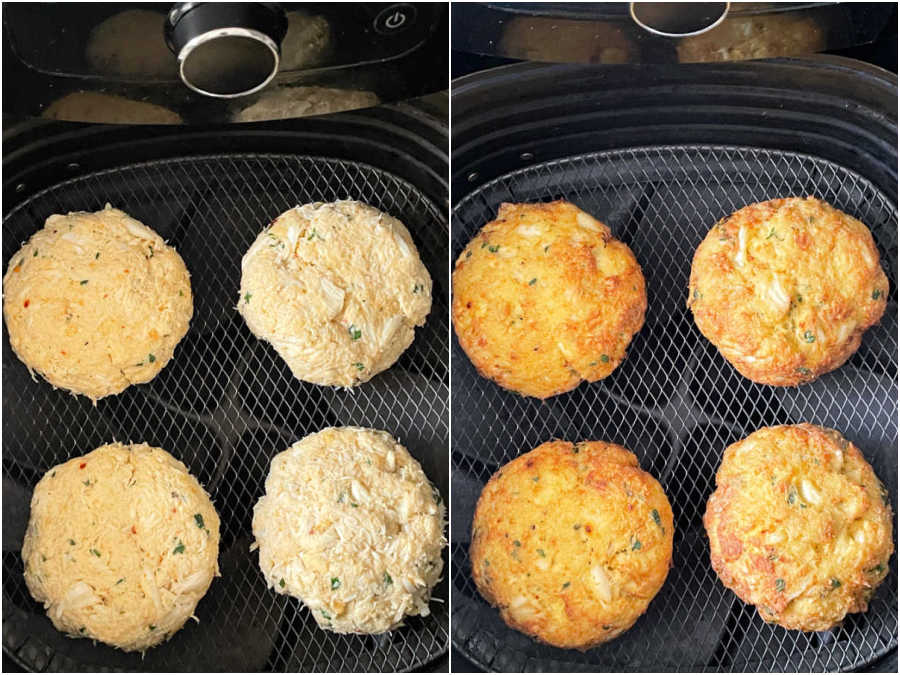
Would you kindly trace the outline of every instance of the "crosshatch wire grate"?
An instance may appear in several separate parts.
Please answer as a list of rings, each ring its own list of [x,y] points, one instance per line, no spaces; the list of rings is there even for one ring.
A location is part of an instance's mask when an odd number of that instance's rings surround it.
[[[829,632],[804,634],[769,625],[721,584],[709,564],[708,545],[701,520],[724,447],[762,426],[807,421],[838,429],[859,446],[889,490],[893,511],[897,513],[897,301],[897,208],[866,179],[826,160],[787,152],[720,146],[672,146],[601,152],[531,166],[484,184],[459,202],[452,215],[453,260],[503,202],[569,200],[610,226],[615,236],[631,246],[646,276],[649,303],[644,328],[634,339],[625,362],[607,379],[542,402],[506,391],[479,376],[453,337],[451,378],[453,511],[451,539],[453,597],[452,638],[455,646],[483,668],[509,671],[624,670],[827,671],[851,669],[872,661],[897,645],[897,555],[891,559],[889,576],[872,599],[868,613],[850,615],[842,627]],[[552,438],[614,440],[635,452],[643,467],[659,479],[673,506],[676,522],[673,567],[663,588],[633,628],[618,639],[585,653],[543,646],[508,628],[477,592],[471,579],[468,552],[472,514],[482,487],[498,466]],[[865,222],[874,233],[891,286],[888,308],[881,324],[868,331],[859,350],[842,368],[800,388],[786,389],[758,385],[740,376],[699,333],[685,304],[693,250],[717,220],[752,202],[794,195],[815,195]]]
[[[4,327],[3,360],[3,552],[4,648],[28,668],[72,670],[407,671],[438,657],[448,649],[448,605],[433,601],[430,616],[410,618],[404,628],[382,636],[339,635],[321,630],[300,602],[267,589],[255,555],[250,553],[252,507],[261,494],[272,456],[303,436],[330,425],[359,425],[385,429],[401,440],[447,500],[448,296],[446,266],[447,220],[440,210],[412,185],[379,169],[353,162],[288,155],[227,155],[165,160],[123,167],[67,181],[32,196],[4,219],[3,270],[20,245],[53,213],[101,209],[107,201],[152,227],[181,253],[191,274],[195,305],[191,328],[165,369],[151,382],[100,401],[97,406],[32,379],[11,350]],[[199,624],[190,622],[168,642],[149,650],[143,658],[84,640],[71,640],[57,633],[25,587],[20,552],[32,487],[49,467],[112,440],[145,442],[165,448],[185,463],[210,493],[221,518],[220,572],[197,610]],[[408,226],[434,282],[432,311],[410,347],[393,367],[352,391],[320,387],[297,381],[271,347],[254,338],[236,312],[241,257],[265,225],[296,203],[357,198],[399,218]],[[445,579],[435,588],[434,597],[447,600],[449,585]]]

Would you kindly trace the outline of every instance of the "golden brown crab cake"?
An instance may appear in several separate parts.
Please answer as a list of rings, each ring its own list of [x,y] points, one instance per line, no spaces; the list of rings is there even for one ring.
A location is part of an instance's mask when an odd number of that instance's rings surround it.
[[[866,611],[869,598],[888,573],[888,561],[893,553],[892,516],[886,491],[857,447],[842,437],[838,432],[809,424],[766,427],[727,447],[716,478],[717,488],[708,501],[704,522],[710,541],[712,565],[722,581],[744,601],[755,605],[763,619],[792,630],[826,631],[841,622],[848,613]]]
[[[634,624],[664,583],[672,562],[673,518],[669,501],[656,479],[641,469],[634,454],[619,445],[597,441],[571,442],[550,441],[508,463],[493,476],[483,490],[475,512],[470,553],[474,581],[483,597],[499,610],[507,625],[552,646],[585,650],[615,638]]]
[[[885,311],[889,282],[879,263],[879,254],[870,231],[863,223],[816,198],[782,198],[747,206],[718,222],[697,248],[692,264],[688,303],[699,329],[741,374],[758,383],[780,386],[793,386],[809,382],[843,364],[859,347],[864,331],[877,322]]]
[[[505,388],[536,398],[546,398],[572,390],[583,380],[596,381],[606,377],[622,362],[633,335],[641,329],[647,304],[644,278],[640,266],[628,246],[613,237],[609,228],[571,203],[557,201],[549,203],[501,204],[497,218],[484,226],[457,259],[453,276],[453,322],[460,344],[480,374]]]

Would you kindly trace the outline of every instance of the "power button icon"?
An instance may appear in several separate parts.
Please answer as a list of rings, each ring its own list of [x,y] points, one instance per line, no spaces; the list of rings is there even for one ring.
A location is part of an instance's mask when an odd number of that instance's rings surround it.
[[[374,22],[374,28],[378,33],[386,35],[396,34],[405,30],[411,26],[415,21],[416,13],[415,7],[409,4],[395,4],[387,7],[378,14]]]

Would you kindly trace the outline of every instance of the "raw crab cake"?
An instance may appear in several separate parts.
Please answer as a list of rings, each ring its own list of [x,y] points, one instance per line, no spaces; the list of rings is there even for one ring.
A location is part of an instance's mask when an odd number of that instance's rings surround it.
[[[673,545],[673,515],[667,498],[658,481],[641,469],[633,453],[618,445],[592,441],[576,443],[550,441],[508,463],[491,478],[481,494],[475,512],[470,553],[474,582],[485,599],[498,609],[507,625],[552,646],[585,650],[615,638],[632,626],[662,587],[671,565]]]
[[[727,447],[716,478],[717,487],[708,501],[704,522],[710,543],[712,565],[722,581],[745,602],[755,605],[763,619],[792,630],[823,631],[838,625],[848,613],[866,611],[870,597],[888,573],[888,562],[893,553],[892,516],[886,491],[857,447],[835,431],[808,424],[766,427]]]
[[[633,335],[641,329],[647,304],[644,279],[640,266],[628,246],[613,237],[608,227],[571,203],[558,201],[549,203],[501,204],[497,218],[484,226],[458,257],[453,274],[453,323],[460,345],[481,375],[508,389],[542,399],[572,390],[583,380],[593,382],[607,377],[622,362]]]
[[[12,257],[4,279],[4,313],[12,349],[30,370],[39,373],[52,385],[95,400],[121,392],[132,384],[151,381],[172,358],[175,347],[186,333],[194,310],[189,275],[181,256],[155,232],[122,211],[107,206],[103,211],[50,216],[43,227]]]
[[[430,594],[442,571],[444,506],[416,460],[386,432],[354,427],[328,428],[303,439],[273,458],[266,482],[266,493],[255,506],[252,526],[259,552],[259,563],[269,586],[277,592],[299,598],[310,608],[320,627],[340,633],[382,633],[399,627],[406,616],[428,615]]]
[[[392,365],[413,341],[415,327],[423,325],[431,307],[432,282],[406,227],[399,220],[361,202],[347,200],[330,203],[312,203],[287,210],[262,232],[244,256],[238,309],[254,335],[272,344],[298,379],[321,385],[352,386],[366,381]]]
[[[51,468],[37,484],[32,498],[30,518],[22,549],[26,583],[34,599],[42,603],[55,627],[73,637],[89,637],[126,651],[142,651],[170,638],[190,618],[218,571],[219,519],[207,494],[182,463],[163,450],[143,444],[126,445],[115,442]]]
[[[743,376],[762,384],[790,386],[808,382],[842,365],[859,347],[864,331],[879,321],[885,310],[889,285],[870,231],[863,223],[820,200],[811,197],[778,199],[747,206],[717,223],[696,250],[691,271],[688,303],[700,331]]]

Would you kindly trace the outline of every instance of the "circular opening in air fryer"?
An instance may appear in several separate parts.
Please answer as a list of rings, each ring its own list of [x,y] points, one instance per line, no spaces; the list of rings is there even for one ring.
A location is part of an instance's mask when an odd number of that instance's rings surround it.
[[[277,72],[279,61],[278,47],[269,37],[259,31],[241,28],[224,28],[201,34],[190,40],[182,49],[179,56],[181,78],[188,87],[202,94],[220,98],[234,98],[254,93],[268,84]]]
[[[666,37],[686,37],[701,34],[719,25],[725,18],[730,8],[730,2],[709,3],[705,2],[631,2],[629,6],[631,17],[641,28],[653,34]]]

